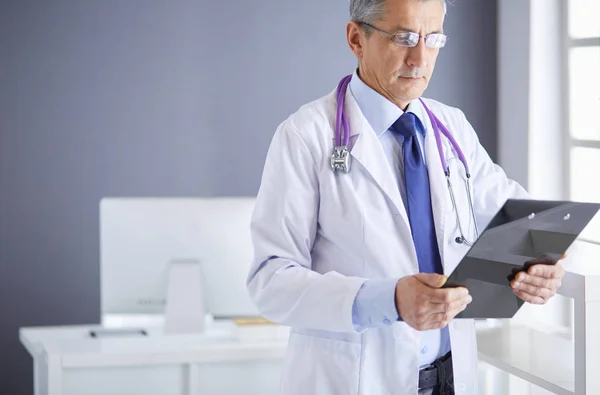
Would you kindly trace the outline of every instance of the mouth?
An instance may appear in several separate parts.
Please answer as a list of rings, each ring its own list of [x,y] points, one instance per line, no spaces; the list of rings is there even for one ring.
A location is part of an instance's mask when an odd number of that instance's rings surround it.
[[[409,80],[414,81],[423,79],[425,77],[420,76],[414,77],[408,77],[400,76],[399,78],[406,80]]]

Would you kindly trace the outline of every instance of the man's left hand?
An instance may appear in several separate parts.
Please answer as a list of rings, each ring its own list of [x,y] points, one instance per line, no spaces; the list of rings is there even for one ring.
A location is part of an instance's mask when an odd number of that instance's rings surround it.
[[[562,279],[564,276],[564,267],[559,263],[552,265],[539,264],[533,265],[525,272],[521,272],[516,275],[514,280],[510,283],[514,293],[520,298],[526,302],[534,304],[545,304],[550,298],[554,296],[562,284]]]

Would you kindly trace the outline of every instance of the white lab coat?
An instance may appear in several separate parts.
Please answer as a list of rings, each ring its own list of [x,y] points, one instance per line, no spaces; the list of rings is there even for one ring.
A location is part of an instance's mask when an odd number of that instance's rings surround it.
[[[369,329],[359,333],[352,325],[352,307],[356,294],[365,280],[371,278],[399,278],[419,273],[418,264],[407,214],[393,172],[388,164],[380,142],[348,89],[345,107],[351,130],[351,173],[332,173],[330,162],[334,139],[336,101],[334,92],[302,107],[279,126],[269,149],[251,226],[254,257],[248,280],[248,289],[261,314],[272,321],[292,327],[282,380],[281,395],[352,395],[417,394],[420,344],[418,332],[401,321],[380,329]],[[473,197],[480,230],[488,223],[508,197],[525,198],[527,193],[490,160],[473,129],[461,111],[432,100],[425,100],[428,106],[453,134],[468,160],[473,180]],[[426,119],[425,147],[430,180],[434,220],[445,273],[451,273],[469,248],[454,241],[459,233],[430,121]],[[449,324],[456,394],[477,394],[477,352],[474,320],[456,319]],[[458,209],[464,227],[471,222],[464,180],[464,169],[446,139],[442,137],[445,153],[451,172]],[[467,237],[473,240],[474,228],[471,223]]]

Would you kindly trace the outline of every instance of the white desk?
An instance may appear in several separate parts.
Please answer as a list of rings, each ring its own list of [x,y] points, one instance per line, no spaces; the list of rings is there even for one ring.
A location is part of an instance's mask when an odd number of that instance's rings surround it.
[[[90,329],[97,329],[100,325],[58,327],[20,328],[20,341],[34,358],[34,381],[35,395],[174,395],[233,394],[264,395],[277,394],[287,342],[284,328],[279,329],[279,334],[270,340],[244,340],[237,335],[233,323],[215,323],[202,335],[164,335],[160,328],[148,329],[148,337],[94,338],[89,336]]]
[[[113,338],[95,339],[88,337],[89,330],[99,326],[24,328],[20,329],[20,339],[34,359],[35,381],[35,395],[189,395],[227,395],[231,394],[262,395],[277,394],[287,342],[284,336],[274,336],[274,340],[242,340],[236,336],[233,324],[222,324],[209,327],[206,335],[188,335],[166,336],[158,329],[150,330],[147,338]],[[574,314],[575,328],[573,339],[533,329],[525,325],[510,325],[493,328],[480,328],[477,333],[480,360],[548,391],[564,395],[600,395],[600,374],[598,374],[600,349],[600,246],[577,242],[564,263],[567,271],[559,293],[574,299],[575,310]],[[509,394],[526,394],[525,390],[515,389],[510,384]],[[497,383],[490,388],[499,388]]]

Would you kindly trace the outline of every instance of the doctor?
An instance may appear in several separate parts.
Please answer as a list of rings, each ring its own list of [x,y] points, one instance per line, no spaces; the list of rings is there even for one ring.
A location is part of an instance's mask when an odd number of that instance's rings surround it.
[[[442,0],[350,0],[351,21],[346,26],[347,43],[358,60],[358,69],[330,94],[300,108],[277,128],[268,152],[252,222],[254,257],[247,288],[262,314],[270,320],[293,327],[282,379],[282,395],[477,394],[477,353],[474,320],[452,320],[472,300],[466,288],[442,289],[445,275],[453,271],[474,240],[508,198],[527,198],[527,193],[492,162],[462,111],[430,99],[419,100],[431,77],[438,53],[447,41],[442,29],[447,4]],[[545,303],[560,286],[564,268],[537,265],[512,282],[516,294],[529,303]],[[334,172],[331,154],[340,164]],[[455,141],[440,133],[446,128]],[[453,188],[447,185],[446,169]]]

